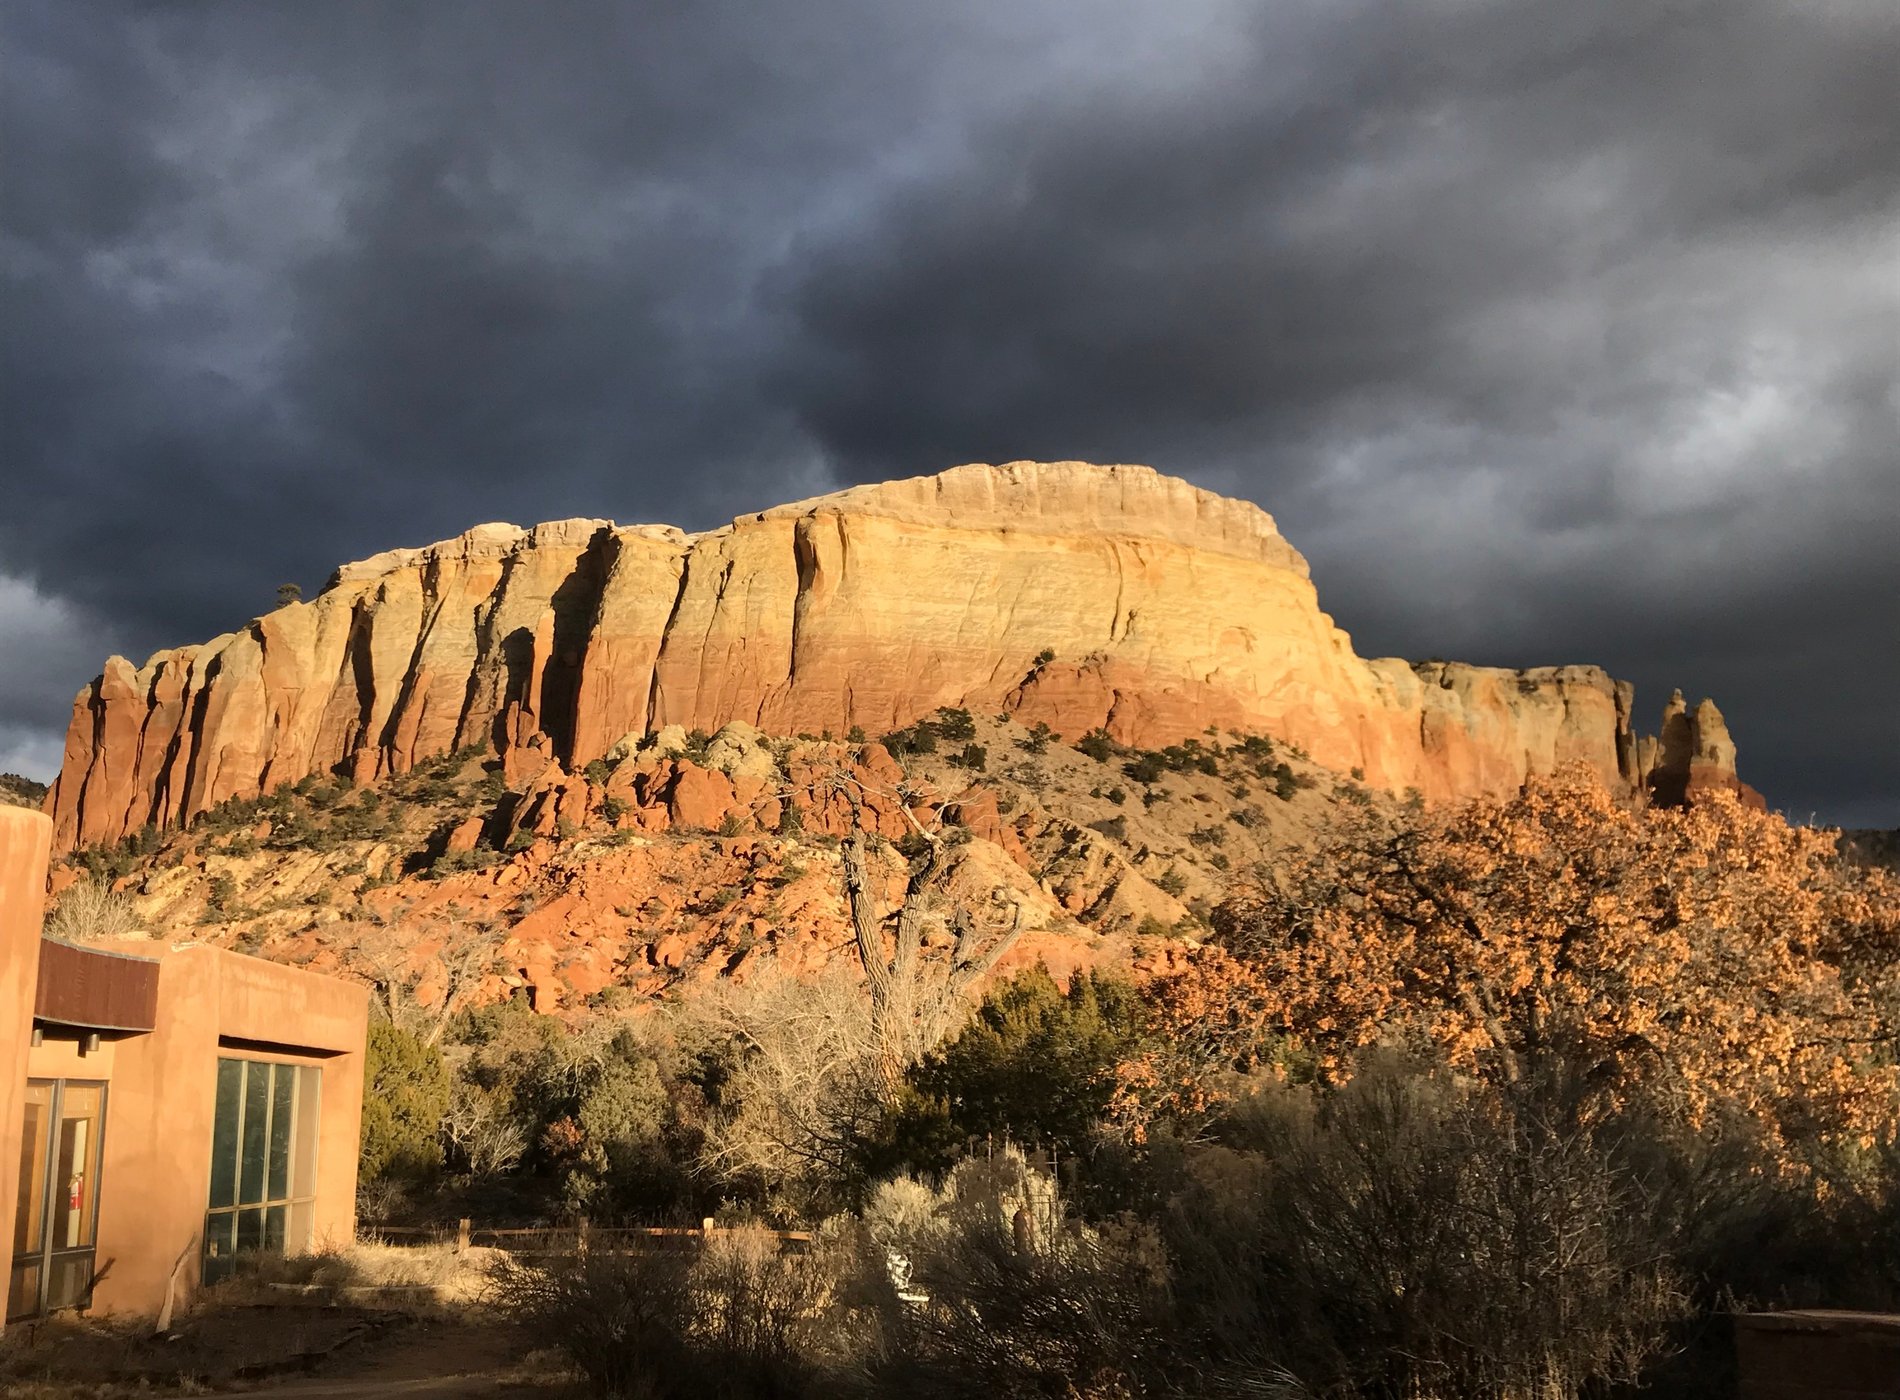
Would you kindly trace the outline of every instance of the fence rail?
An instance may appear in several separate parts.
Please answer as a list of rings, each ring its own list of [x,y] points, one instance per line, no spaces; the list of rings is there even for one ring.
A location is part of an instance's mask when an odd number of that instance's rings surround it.
[[[406,1227],[371,1224],[359,1226],[358,1238],[387,1244],[417,1246],[452,1244],[457,1255],[478,1247],[498,1248],[521,1257],[566,1256],[591,1253],[626,1253],[701,1249],[710,1238],[756,1229],[752,1227],[723,1227],[708,1220],[696,1227],[597,1227],[585,1222],[559,1227],[480,1227],[467,1217],[451,1225]],[[811,1231],[766,1231],[785,1248],[800,1250],[810,1247]]]

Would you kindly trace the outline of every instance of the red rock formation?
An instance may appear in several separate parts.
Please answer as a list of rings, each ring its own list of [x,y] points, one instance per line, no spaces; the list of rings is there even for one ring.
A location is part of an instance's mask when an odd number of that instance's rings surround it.
[[[883,732],[949,705],[1013,713],[1073,738],[1100,725],[1124,743],[1156,746],[1218,727],[1273,734],[1379,787],[1440,798],[1504,791],[1564,761],[1581,761],[1633,793],[1645,779],[1629,724],[1630,690],[1591,666],[1522,671],[1361,659],[1319,604],[1305,564],[1263,511],[1140,467],[1015,463],[863,487],[753,515],[702,535],[594,520],[477,527],[457,539],[343,566],[315,600],[289,604],[220,639],[155,655],[142,668],[116,656],[76,700],[61,775],[48,799],[60,848],[109,841],[322,771],[364,781],[470,745],[504,754],[510,783],[531,785],[551,762],[574,772],[624,739],[675,725],[711,731],[738,719],[773,734]],[[690,781],[674,804],[696,814],[727,799]],[[558,821],[558,793],[540,799],[536,821]]]
[[[1691,713],[1679,689],[1673,693],[1664,710],[1661,734],[1657,740],[1645,740],[1641,747],[1646,787],[1651,800],[1666,807],[1691,802],[1700,794],[1723,789],[1735,791],[1746,804],[1765,811],[1766,804],[1760,793],[1737,778],[1736,751],[1724,719],[1713,700],[1703,699]]]

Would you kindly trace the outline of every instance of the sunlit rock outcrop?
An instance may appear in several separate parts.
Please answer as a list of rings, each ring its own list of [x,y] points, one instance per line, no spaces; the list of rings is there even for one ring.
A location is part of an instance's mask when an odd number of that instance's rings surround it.
[[[1360,658],[1320,605],[1305,562],[1263,510],[1137,466],[1013,462],[864,487],[764,511],[703,534],[577,518],[524,529],[491,523],[427,548],[395,550],[340,568],[323,591],[204,644],[161,652],[139,667],[117,656],[77,698],[60,777],[48,800],[63,848],[110,840],[319,772],[365,782],[459,747],[544,756],[575,770],[625,739],[676,725],[711,732],[736,719],[771,734],[882,732],[949,705],[1010,714],[1073,738],[1100,726],[1124,744],[1156,746],[1216,728],[1268,733],[1380,788],[1438,799],[1511,791],[1528,775],[1579,760],[1625,791],[1675,798],[1733,766],[1733,748],[1711,704],[1696,712],[1686,768],[1668,728],[1655,755],[1638,754],[1628,688],[1591,666],[1512,670]],[[1652,767],[1685,776],[1651,784]]]

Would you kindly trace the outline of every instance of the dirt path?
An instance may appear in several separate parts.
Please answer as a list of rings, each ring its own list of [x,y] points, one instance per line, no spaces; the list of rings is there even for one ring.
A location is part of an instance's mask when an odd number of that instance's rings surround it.
[[[376,1397],[418,1397],[422,1400],[445,1400],[449,1397],[534,1397],[538,1400],[568,1400],[583,1393],[554,1377],[541,1384],[519,1364],[532,1345],[512,1327],[430,1319],[400,1329],[337,1358],[317,1375],[269,1383],[231,1394],[265,1396],[280,1400],[372,1400]]]

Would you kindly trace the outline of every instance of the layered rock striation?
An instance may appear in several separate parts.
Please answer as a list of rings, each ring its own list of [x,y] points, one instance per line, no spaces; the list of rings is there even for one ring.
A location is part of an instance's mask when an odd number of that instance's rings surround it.
[[[858,488],[749,515],[705,534],[579,518],[526,528],[489,524],[428,548],[391,551],[339,569],[317,598],[284,606],[221,638],[156,654],[141,667],[116,656],[76,700],[61,774],[48,800],[62,848],[109,841],[319,772],[366,782],[439,754],[476,745],[506,756],[532,749],[577,769],[624,739],[675,725],[711,731],[737,719],[772,734],[884,732],[949,705],[1011,714],[1073,738],[1100,726],[1124,744],[1155,746],[1217,728],[1269,733],[1377,786],[1438,799],[1509,791],[1530,775],[1576,760],[1634,793],[1650,784],[1630,721],[1631,688],[1586,665],[1521,671],[1361,658],[1320,606],[1306,564],[1263,510],[1137,466],[1013,462]]]

